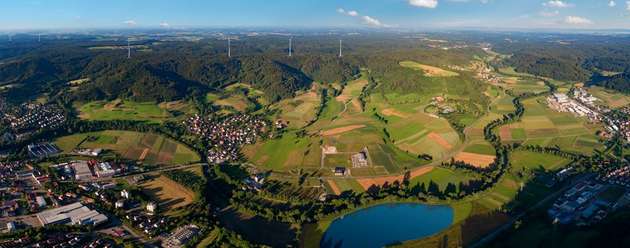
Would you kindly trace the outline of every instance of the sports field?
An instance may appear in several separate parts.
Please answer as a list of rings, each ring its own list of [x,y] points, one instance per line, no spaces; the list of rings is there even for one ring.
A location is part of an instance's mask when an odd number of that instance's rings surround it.
[[[59,138],[54,142],[66,153],[71,153],[76,147],[89,148],[101,148],[113,151],[127,159],[143,161],[146,164],[168,165],[181,164],[188,164],[198,162],[200,159],[199,155],[184,145],[172,140],[156,134],[134,132],[128,131],[103,131],[101,132],[85,133],[72,135]]]
[[[182,117],[186,114],[195,113],[193,106],[183,101],[167,102],[158,104],[154,102],[137,102],[125,100],[114,100],[112,101],[95,101],[76,106],[79,113],[79,118],[87,120],[128,120],[147,121],[153,123],[159,123],[173,118]]]

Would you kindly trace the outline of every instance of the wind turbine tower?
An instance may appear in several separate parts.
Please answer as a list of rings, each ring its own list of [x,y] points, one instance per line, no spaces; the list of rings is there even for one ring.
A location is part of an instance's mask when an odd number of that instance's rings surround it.
[[[292,38],[289,38],[289,55],[287,56],[291,57],[292,55]]]
[[[342,41],[340,38],[339,43],[339,57],[340,59],[343,55],[342,54]]]
[[[130,42],[129,38],[128,38],[127,42],[128,40],[127,48],[128,52],[127,55],[127,59],[130,59],[131,57],[131,53]]]
[[[228,37],[228,57],[231,58],[231,39],[232,38]]]
[[[41,42],[41,34],[38,34],[38,42]]]

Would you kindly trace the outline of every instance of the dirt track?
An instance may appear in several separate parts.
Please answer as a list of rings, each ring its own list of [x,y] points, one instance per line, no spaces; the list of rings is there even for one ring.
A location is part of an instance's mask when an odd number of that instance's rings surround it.
[[[438,134],[434,132],[430,132],[432,133],[429,133],[428,138],[429,138],[447,150],[451,150],[453,147],[450,143],[441,136]]]
[[[327,180],[327,184],[328,183],[335,194],[336,195],[340,195],[341,193],[341,191],[338,186],[334,180]]]
[[[407,115],[404,114],[394,109],[390,108],[386,109],[385,108],[382,112],[383,115],[388,116],[394,116],[402,118],[407,118]]]
[[[457,161],[462,161],[480,168],[485,168],[487,167],[494,162],[496,156],[479,154],[465,152],[461,152],[453,158]]]
[[[332,129],[321,132],[321,135],[324,136],[331,136],[340,134],[351,131],[357,129],[363,128],[366,126],[364,125],[351,125],[349,126],[337,128]]]

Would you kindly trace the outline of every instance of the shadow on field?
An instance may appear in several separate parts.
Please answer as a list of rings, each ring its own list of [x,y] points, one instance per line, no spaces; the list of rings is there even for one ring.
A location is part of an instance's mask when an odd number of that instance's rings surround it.
[[[233,230],[242,235],[247,239],[256,243],[276,247],[283,247],[287,244],[293,242],[296,236],[295,230],[288,224],[269,221],[261,217],[244,214],[239,212],[232,208],[225,209],[220,216],[222,222],[228,229]]]

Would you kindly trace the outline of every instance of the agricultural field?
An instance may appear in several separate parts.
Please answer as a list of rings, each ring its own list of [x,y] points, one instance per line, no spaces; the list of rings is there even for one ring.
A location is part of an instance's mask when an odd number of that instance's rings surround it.
[[[157,202],[159,210],[167,213],[165,214],[174,214],[176,208],[182,207],[192,203],[195,198],[195,192],[192,192],[191,190],[164,176],[154,176],[139,185],[143,192],[148,195]]]
[[[316,118],[316,112],[320,105],[321,98],[317,91],[317,87],[313,87],[313,89],[298,95],[294,98],[282,100],[271,107],[278,112],[276,118],[285,121],[290,128],[300,128],[306,125],[311,121]]]
[[[196,111],[193,106],[183,101],[167,102],[157,104],[153,102],[137,102],[126,100],[119,100],[107,101],[95,101],[84,104],[74,104],[77,110],[81,119],[90,120],[127,120],[146,121],[152,123],[160,123],[165,121],[184,117],[185,115],[195,113]]]
[[[299,168],[311,171],[317,171],[323,175],[332,176],[332,168],[339,166],[350,167],[351,174],[358,177],[371,176],[384,176],[394,173],[400,173],[406,168],[414,168],[427,163],[413,155],[401,150],[396,146],[384,139],[384,124],[375,118],[372,112],[363,112],[358,99],[362,90],[367,84],[367,80],[361,78],[347,83],[342,93],[335,97],[329,97],[320,117],[316,122],[306,128],[307,135],[298,136],[296,131],[290,130],[280,138],[269,140],[245,147],[243,151],[248,160],[261,167],[271,169],[283,171]],[[365,148],[369,149],[370,163],[367,168],[352,168],[350,156],[359,152]],[[311,91],[295,99],[303,99],[307,97],[312,99],[309,109],[320,102],[315,100],[321,98]],[[335,154],[324,154],[323,147],[335,147]],[[286,120],[297,120],[287,114],[295,111],[290,111],[279,115]],[[310,101],[303,101],[298,108]],[[301,118],[304,120],[312,118]]]
[[[432,156],[436,160],[448,157],[462,143],[458,134],[450,125],[448,121],[435,115],[424,113],[424,109],[423,105],[415,104],[388,104],[386,100],[377,95],[373,95],[370,100],[372,100],[368,108],[372,109],[376,109],[377,113],[382,116],[387,120],[387,130],[389,133],[391,141],[400,149],[407,152],[420,155],[425,154]]]
[[[466,182],[474,178],[470,175],[469,175],[462,171],[456,170],[440,167],[435,167],[429,172],[425,174],[411,179],[410,185],[421,184],[428,186],[430,182],[434,182],[439,186],[440,190],[444,190],[449,183],[457,185],[461,182]]]
[[[612,108],[619,108],[630,105],[630,95],[626,95],[622,93],[616,92],[600,87],[589,87],[588,92],[599,99],[604,102],[604,104]]]
[[[222,108],[222,112],[226,113],[245,112],[246,110],[255,108],[259,105],[266,105],[268,102],[262,91],[255,89],[250,85],[245,83],[236,83],[238,84],[233,84],[227,87],[220,92],[210,92],[206,94],[206,102]]]
[[[456,72],[449,71],[438,67],[427,65],[422,64],[412,61],[403,61],[399,63],[402,67],[409,68],[423,72],[425,76],[430,77],[451,77],[458,76],[460,75]]]
[[[198,154],[186,146],[175,141],[156,134],[134,132],[128,131],[104,131],[99,132],[76,134],[59,138],[54,143],[66,153],[71,153],[76,147],[87,148],[100,148],[112,151],[127,159],[142,161],[146,164],[165,165],[190,164],[197,162],[201,159]]]
[[[520,141],[527,145],[557,146],[564,150],[579,152],[589,154],[595,149],[603,147],[599,143],[598,138],[595,134],[597,130],[601,128],[600,125],[589,123],[585,118],[577,118],[569,113],[562,113],[551,110],[546,105],[546,101],[544,97],[524,100],[525,112],[521,122],[516,123],[504,126],[499,129],[499,133],[503,141],[510,142]]]

